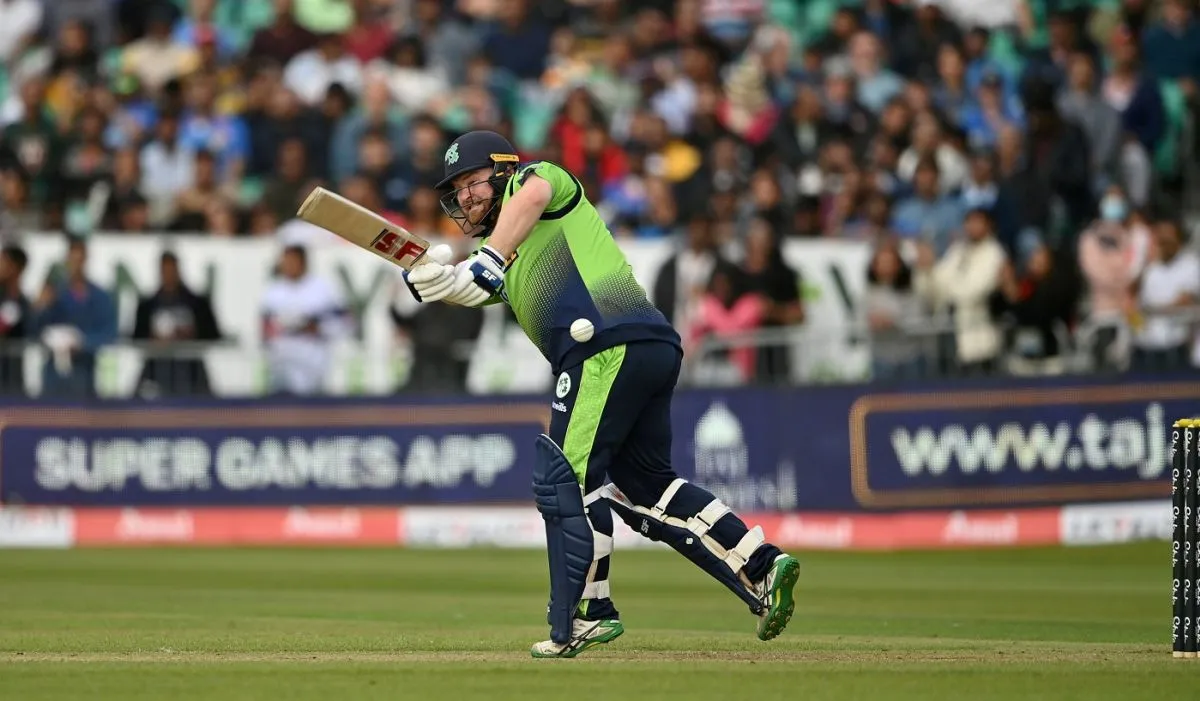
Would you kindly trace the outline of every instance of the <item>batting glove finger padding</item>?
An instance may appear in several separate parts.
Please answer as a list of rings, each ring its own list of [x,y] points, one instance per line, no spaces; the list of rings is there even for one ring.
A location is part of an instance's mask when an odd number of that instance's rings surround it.
[[[505,265],[503,257],[494,249],[489,246],[482,246],[476,254],[456,266],[454,288],[448,297],[449,301],[466,306],[479,306],[500,292],[504,285]]]
[[[445,300],[455,304],[471,307],[479,306],[492,297],[492,293],[477,284],[475,275],[467,261],[459,264],[452,290]]]
[[[419,301],[426,302],[437,301],[446,297],[454,289],[455,277],[455,266],[448,265],[429,263],[418,266],[403,277]]]

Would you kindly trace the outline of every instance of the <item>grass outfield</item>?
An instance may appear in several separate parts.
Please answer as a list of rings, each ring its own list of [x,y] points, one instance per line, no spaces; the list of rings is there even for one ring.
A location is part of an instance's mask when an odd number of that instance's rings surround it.
[[[532,660],[528,645],[546,636],[544,554],[528,551],[276,550],[206,550],[0,551],[0,699],[23,701],[181,699],[336,701],[420,699],[720,699],[819,701],[823,699],[1187,699],[1200,685],[1200,662],[1170,659],[1169,544],[1147,543],[1103,548],[885,554],[803,553],[797,615],[783,636],[768,644],[754,639],[754,620],[734,596],[671,552],[617,552],[612,587],[628,631],[621,639],[571,660]]]

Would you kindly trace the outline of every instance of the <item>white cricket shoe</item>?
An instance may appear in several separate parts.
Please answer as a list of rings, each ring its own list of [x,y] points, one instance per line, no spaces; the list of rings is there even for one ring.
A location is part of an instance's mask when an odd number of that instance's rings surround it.
[[[605,619],[592,621],[575,618],[573,622],[572,638],[565,644],[559,644],[550,639],[536,643],[531,648],[531,655],[536,658],[572,658],[592,646],[608,643],[620,636],[624,631],[622,623],[615,619]]]

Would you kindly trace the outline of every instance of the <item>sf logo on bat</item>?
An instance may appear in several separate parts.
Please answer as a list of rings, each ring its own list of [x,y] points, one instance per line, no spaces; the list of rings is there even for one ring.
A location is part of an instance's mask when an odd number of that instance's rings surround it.
[[[382,229],[372,242],[372,248],[384,255],[389,257],[399,263],[403,263],[406,257],[414,260],[425,252],[426,248],[409,239],[404,239],[398,234],[388,229]]]

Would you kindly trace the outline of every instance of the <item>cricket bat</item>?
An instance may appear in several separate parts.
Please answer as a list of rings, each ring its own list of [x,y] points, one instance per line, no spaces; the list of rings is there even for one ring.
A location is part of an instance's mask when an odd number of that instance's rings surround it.
[[[431,248],[429,242],[396,225],[374,212],[336,193],[321,187],[316,187],[306,198],[299,208],[297,216],[301,219],[320,227],[406,270],[412,270],[418,263],[430,261],[447,264],[452,253],[449,246],[441,245]]]

